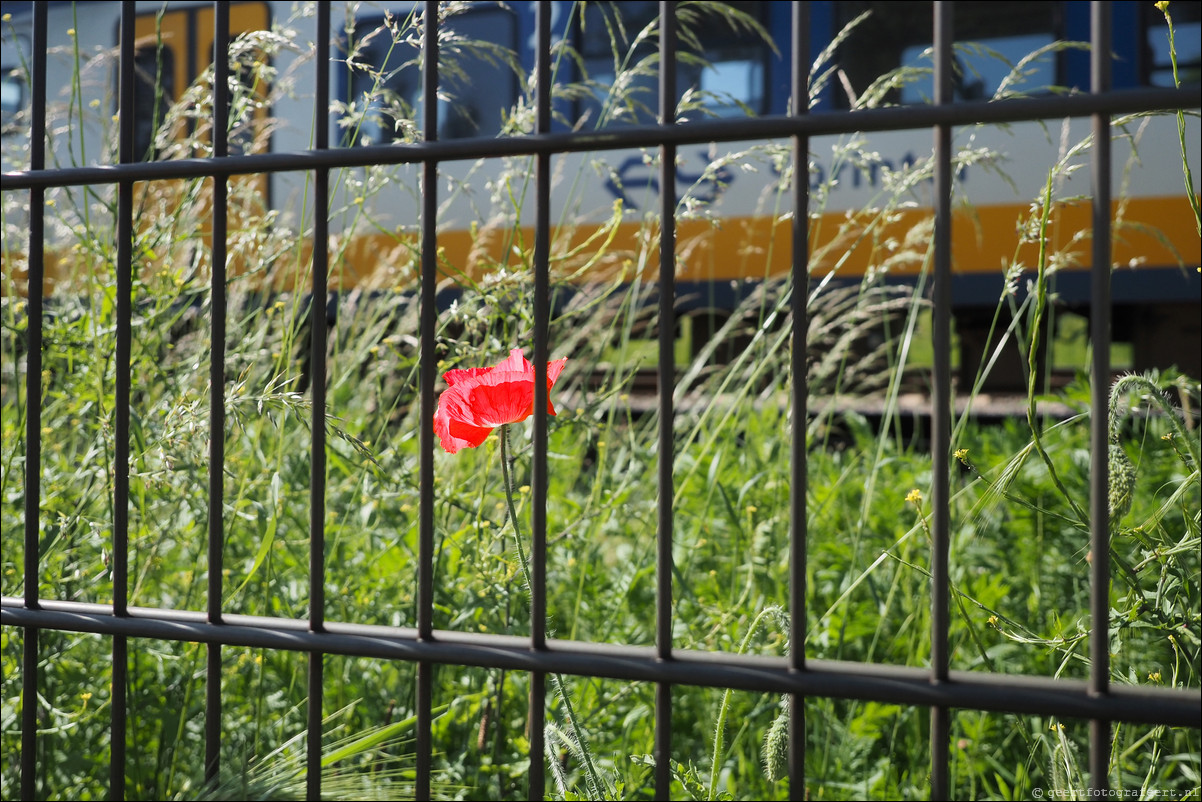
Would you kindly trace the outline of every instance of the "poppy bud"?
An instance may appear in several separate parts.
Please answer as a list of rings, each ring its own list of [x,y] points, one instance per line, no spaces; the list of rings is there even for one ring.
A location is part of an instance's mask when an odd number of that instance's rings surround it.
[[[1137,475],[1135,467],[1119,444],[1113,442],[1109,444],[1108,454],[1109,487],[1108,496],[1109,510],[1112,523],[1117,524],[1126,516],[1132,504]]]
[[[765,776],[770,782],[774,782],[784,777],[787,773],[788,746],[789,732],[789,717],[787,709],[782,709],[771,725],[766,736],[763,751],[763,756]]]

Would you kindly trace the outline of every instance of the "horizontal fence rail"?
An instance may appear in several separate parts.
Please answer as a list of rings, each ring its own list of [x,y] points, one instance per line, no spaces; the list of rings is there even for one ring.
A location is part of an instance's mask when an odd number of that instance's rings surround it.
[[[1090,93],[988,102],[951,102],[953,3],[934,3],[935,104],[815,114],[807,109],[809,4],[793,4],[792,113],[751,119],[676,122],[675,3],[661,2],[659,123],[601,132],[551,132],[550,3],[538,2],[536,124],[530,136],[437,141],[438,103],[425,101],[420,110],[424,139],[413,144],[335,148],[328,142],[329,74],[318,68],[314,148],[296,152],[226,155],[227,63],[218,60],[214,157],[138,163],[133,154],[134,3],[122,7],[119,162],[98,167],[45,167],[45,47],[47,3],[35,4],[31,97],[32,129],[31,169],[3,174],[4,192],[29,192],[31,244],[29,258],[27,416],[25,442],[25,596],[0,598],[0,625],[23,629],[22,796],[36,797],[39,631],[88,633],[112,638],[113,682],[111,794],[126,796],[126,667],[134,640],[206,643],[205,776],[214,779],[220,771],[221,659],[223,646],[307,653],[307,794],[320,799],[324,658],[333,655],[409,662],[416,666],[416,796],[428,799],[436,745],[432,737],[432,677],[435,666],[469,666],[529,673],[531,712],[529,788],[532,799],[545,796],[543,722],[548,675],[558,673],[655,685],[655,796],[669,797],[673,685],[790,694],[790,795],[805,798],[805,699],[819,697],[930,707],[931,798],[949,798],[949,710],[973,710],[1090,720],[1090,783],[1103,790],[1112,722],[1198,728],[1202,723],[1202,692],[1111,684],[1107,651],[1110,581],[1106,459],[1092,461],[1091,668],[1087,679],[1075,680],[949,670],[949,610],[953,595],[948,568],[951,452],[951,323],[952,130],[953,126],[1090,116],[1096,140],[1107,143],[1111,115],[1199,107],[1196,89],[1109,90],[1107,47],[1094,45],[1094,83]],[[793,292],[790,532],[790,653],[783,658],[681,650],[673,646],[674,293],[676,148],[685,144],[789,138],[796,161],[804,163],[812,136],[931,128],[935,153],[932,427],[932,648],[926,668],[811,659],[805,654],[807,541],[806,468],[806,292]],[[312,325],[309,557],[310,603],[307,620],[236,615],[222,610],[224,418],[226,314],[226,182],[234,176],[290,171],[313,174],[314,242],[327,242],[330,170],[373,165],[421,165],[420,409],[425,421],[434,419],[437,375],[436,335],[438,166],[446,161],[535,155],[534,332],[535,398],[533,419],[531,636],[519,637],[434,629],[434,431],[425,425],[421,433],[418,564],[415,627],[371,626],[328,620],[326,594],[326,328]],[[660,154],[661,222],[659,246],[658,437],[654,646],[637,646],[556,639],[547,633],[547,386],[552,154],[652,147]],[[134,182],[211,177],[215,184],[212,299],[208,549],[209,583],[204,611],[128,606],[128,529]],[[111,606],[39,597],[41,402],[45,190],[50,188],[118,184],[118,315],[114,476],[114,598]],[[1110,155],[1101,146],[1093,152],[1094,220],[1093,375],[1109,376]],[[1091,424],[1095,454],[1107,451],[1106,382],[1094,381]],[[808,281],[806,220],[793,216],[794,286]],[[315,299],[329,295],[329,253],[316,247],[310,293]],[[438,87],[438,48],[425,46],[422,53],[424,97],[435,98]],[[318,3],[316,57],[325,65],[332,35],[328,4]],[[1094,43],[1109,42],[1109,4],[1094,3]],[[228,3],[214,3],[218,53],[228,49]],[[438,41],[438,14],[426,13],[424,42]],[[806,181],[796,181],[795,208],[809,208]]]
[[[892,703],[1109,720],[1197,728],[1202,702],[1198,694],[1154,687],[1112,686],[1106,695],[1092,695],[1085,681],[951,670],[946,681],[932,682],[926,669],[807,658],[805,671],[791,670],[785,658],[674,650],[670,661],[660,660],[655,648],[547,639],[545,649],[531,649],[529,638],[436,630],[423,639],[415,629],[328,622],[321,633],[310,631],[307,621],[225,614],[221,626],[208,623],[203,613],[131,607],[127,616],[117,617],[104,605],[46,601],[36,610],[25,609],[16,599],[3,598],[5,624],[99,634],[379,658],[579,675],[613,679],[868,700]]]
[[[1084,94],[1053,98],[1045,97],[1014,98],[996,102],[960,102],[947,106],[906,106],[791,116],[771,116],[734,120],[692,121],[665,128],[644,125],[603,132],[552,133],[490,139],[463,139],[279,153],[254,154],[208,158],[183,158],[166,161],[3,173],[4,190],[13,190],[117,183],[120,179],[143,181],[388,165],[575,152],[586,152],[672,145],[888,131],[929,127],[941,123],[953,126],[980,123],[1007,123],[1047,118],[1083,118],[1098,114],[1114,115],[1197,107],[1198,94],[1188,89],[1152,88],[1145,90],[1121,90],[1101,95]]]

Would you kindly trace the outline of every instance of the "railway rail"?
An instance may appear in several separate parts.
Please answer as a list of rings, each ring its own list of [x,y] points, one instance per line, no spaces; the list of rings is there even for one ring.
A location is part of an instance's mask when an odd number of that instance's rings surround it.
[[[811,417],[836,417],[855,414],[876,428],[887,418],[908,421],[925,430],[931,415],[931,396],[922,388],[926,379],[924,371],[912,370],[903,377],[899,392],[892,399],[885,391],[862,394],[810,395],[809,410]],[[588,393],[601,393],[604,405],[617,405],[638,419],[657,413],[657,376],[654,368],[640,368],[630,372],[616,389],[613,370],[605,368],[591,370],[582,384],[588,392],[565,390],[559,395],[562,408],[583,408],[589,402]],[[1029,402],[1025,391],[988,391],[973,393],[960,389],[953,395],[954,413],[957,418],[967,415],[979,423],[998,423],[1027,417]],[[1055,370],[1049,376],[1049,392],[1036,399],[1036,414],[1044,420],[1063,421],[1087,413],[1084,403],[1079,406],[1051,396],[1069,385],[1075,376],[1071,370]],[[692,389],[677,394],[673,407],[681,417],[697,413],[710,406],[721,406],[741,400],[732,394],[714,396],[701,389]],[[1201,410],[1184,394],[1174,399],[1189,429],[1199,426]],[[789,396],[782,387],[778,392],[764,392],[757,395],[756,407],[786,405]],[[1112,381],[1120,377],[1123,372],[1114,372]]]

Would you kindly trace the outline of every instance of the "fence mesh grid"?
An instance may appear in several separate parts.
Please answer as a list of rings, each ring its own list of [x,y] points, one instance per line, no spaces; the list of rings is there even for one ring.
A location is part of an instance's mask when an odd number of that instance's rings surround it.
[[[46,168],[46,2],[33,5],[30,169],[4,175],[4,191],[28,191],[30,208],[24,598],[4,597],[2,625],[24,629],[21,776],[23,798],[37,795],[38,634],[43,630],[97,633],[112,640],[111,795],[125,798],[128,638],[161,639],[207,644],[205,775],[219,774],[222,647],[251,647],[308,653],[308,796],[320,798],[324,654],[416,663],[416,796],[430,798],[432,672],[441,664],[530,672],[530,798],[544,797],[543,718],[549,672],[655,684],[655,796],[669,797],[674,684],[789,694],[791,701],[789,768],[791,798],[805,798],[805,698],[828,697],[930,707],[931,798],[949,798],[949,710],[964,709],[1088,718],[1091,784],[1104,789],[1111,722],[1199,727],[1202,709],[1197,692],[1111,685],[1108,681],[1108,524],[1106,459],[1091,461],[1092,637],[1090,679],[1077,681],[950,671],[948,656],[951,361],[951,133],[954,125],[1087,115],[1093,122],[1092,184],[1094,189],[1092,375],[1109,376],[1110,115],[1198,106],[1197,94],[1182,89],[1110,92],[1108,68],[1109,3],[1093,3],[1092,92],[1068,97],[1038,97],[995,103],[951,103],[953,3],[934,3],[935,104],[807,115],[809,7],[793,3],[792,114],[680,124],[675,121],[676,74],[675,3],[661,2],[659,124],[598,133],[551,133],[550,2],[537,3],[537,121],[534,135],[501,139],[437,141],[438,104],[426,102],[421,115],[426,138],[418,144],[332,149],[324,111],[316,115],[314,148],[307,152],[227,155],[228,60],[216,59],[213,157],[163,162],[137,162],[134,152],[134,2],[122,2],[119,73],[120,159],[114,166]],[[673,457],[675,154],[679,144],[791,137],[795,163],[805,163],[813,135],[920,128],[931,128],[936,166],[932,425],[932,624],[929,669],[808,659],[800,647],[784,659],[676,650],[672,642]],[[330,170],[353,166],[410,163],[422,166],[420,353],[434,354],[436,316],[438,167],[444,160],[530,154],[536,158],[533,523],[530,638],[434,630],[434,431],[425,425],[421,433],[417,625],[410,629],[328,621],[325,614],[326,329],[311,326],[310,610],[305,621],[228,614],[222,611],[223,468],[226,314],[226,188],[232,175],[303,170],[313,175],[313,209],[328,208]],[[660,457],[655,646],[641,647],[550,639],[546,633],[547,371],[549,352],[550,171],[552,154],[627,148],[658,148],[661,196],[658,391]],[[128,606],[131,293],[134,183],[139,181],[210,176],[214,183],[208,551],[208,594],[205,612]],[[119,202],[114,489],[113,604],[71,602],[39,597],[41,400],[45,193],[48,188],[116,183]],[[806,643],[806,381],[792,380],[790,644]],[[805,293],[793,292],[792,376],[805,376]],[[1094,381],[1091,432],[1094,454],[1106,454],[1107,386]],[[794,286],[807,286],[807,230],[803,216],[793,216]],[[421,419],[435,416],[436,359],[422,356],[420,378]],[[329,4],[317,3],[316,63],[329,63],[331,32]],[[312,298],[328,296],[328,252],[318,247],[313,254]],[[424,98],[437,96],[438,49],[425,45],[422,57]],[[229,4],[213,3],[217,53],[229,48]],[[329,70],[317,69],[316,109],[330,108]],[[793,208],[808,208],[807,182],[793,181]],[[426,13],[424,43],[437,43],[438,14]],[[313,241],[329,241],[325,214],[317,213]]]

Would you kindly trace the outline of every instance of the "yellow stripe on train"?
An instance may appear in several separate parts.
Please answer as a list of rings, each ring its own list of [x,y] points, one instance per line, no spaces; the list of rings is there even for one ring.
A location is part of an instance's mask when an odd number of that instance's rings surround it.
[[[892,212],[828,213],[811,218],[811,273],[822,276],[830,271],[851,278],[882,269],[892,276],[918,275],[930,240],[931,210],[905,209]],[[677,280],[684,282],[725,282],[787,275],[792,262],[792,220],[759,216],[680,221],[677,225]],[[1194,266],[1202,262],[1202,249],[1184,196],[1127,199],[1113,203],[1113,264],[1124,268]],[[641,279],[654,280],[658,270],[658,226],[623,221],[610,230],[603,224],[583,224],[552,232],[554,273],[578,281],[610,281],[623,276],[633,280],[641,264]],[[999,274],[1015,263],[1032,270],[1038,261],[1038,241],[1028,205],[1017,204],[956,209],[953,220],[953,269],[960,274]],[[419,235],[376,233],[331,240],[330,290],[413,289],[419,261]],[[500,227],[439,232],[439,270],[449,279],[468,286],[497,268],[518,269],[528,266],[535,232],[529,228]],[[242,252],[232,253],[227,272],[246,291],[309,291],[311,243],[305,241],[267,269]],[[1090,234],[1092,205],[1085,202],[1057,205],[1048,222],[1048,251],[1062,269],[1088,269],[1091,263]],[[60,291],[88,292],[88,286],[111,272],[111,266],[100,269],[80,255],[47,250],[43,292],[49,297]],[[28,295],[28,272],[26,255],[6,253],[0,294]],[[145,266],[142,278],[148,282],[163,266],[156,263]],[[199,272],[189,277],[190,282],[209,280]]]

